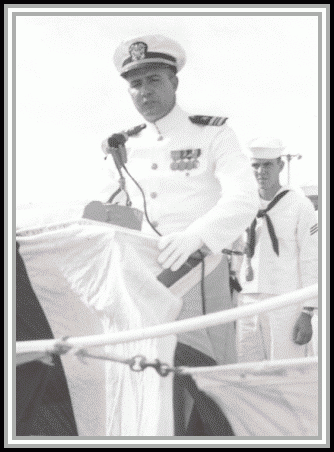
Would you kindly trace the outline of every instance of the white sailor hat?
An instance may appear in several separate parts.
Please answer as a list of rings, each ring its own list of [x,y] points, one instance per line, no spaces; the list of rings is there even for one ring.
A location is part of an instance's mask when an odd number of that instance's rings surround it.
[[[248,147],[252,158],[265,159],[274,159],[280,157],[285,147],[280,139],[272,137],[260,137],[252,140],[248,143]]]
[[[181,45],[172,39],[161,35],[148,35],[144,36],[136,37],[123,42],[119,45],[114,54],[114,62],[117,69],[122,76],[129,71],[140,67],[144,65],[156,63],[162,63],[173,67],[177,72],[181,70],[185,63],[186,59],[185,52]]]

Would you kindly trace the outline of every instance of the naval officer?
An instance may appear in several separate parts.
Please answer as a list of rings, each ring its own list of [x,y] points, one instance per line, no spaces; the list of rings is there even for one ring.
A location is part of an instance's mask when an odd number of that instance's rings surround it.
[[[127,159],[127,168],[133,179],[127,179],[126,189],[133,206],[143,211],[143,198],[136,181],[145,195],[148,220],[144,219],[142,231],[146,233],[161,234],[158,245],[161,251],[158,260],[163,269],[177,270],[198,248],[216,254],[227,248],[242,233],[253,218],[259,207],[259,200],[254,179],[246,157],[241,151],[235,133],[229,126],[226,118],[200,115],[200,110],[191,115],[183,110],[176,102],[176,94],[178,87],[178,74],[186,60],[184,49],[172,39],[159,35],[137,37],[121,43],[114,53],[114,62],[118,71],[125,81],[135,107],[142,116],[146,127],[126,141]],[[198,391],[191,377],[177,376],[175,380],[175,435],[233,435],[230,426],[208,397]],[[236,350],[234,324],[179,334],[175,358],[175,365],[198,366],[236,362]],[[226,257],[222,258],[220,265],[207,276],[205,282],[205,298],[206,306],[202,306],[201,290],[195,287],[184,298],[179,320],[232,307],[230,293]],[[186,398],[190,396],[193,409],[188,416],[185,410]],[[108,154],[108,140],[101,146]]]

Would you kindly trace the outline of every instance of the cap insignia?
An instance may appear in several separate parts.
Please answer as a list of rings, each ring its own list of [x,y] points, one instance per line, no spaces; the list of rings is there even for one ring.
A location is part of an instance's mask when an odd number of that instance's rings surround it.
[[[136,42],[132,44],[131,44],[129,48],[129,51],[132,61],[138,61],[146,58],[147,48],[148,47],[146,43],[142,42]]]

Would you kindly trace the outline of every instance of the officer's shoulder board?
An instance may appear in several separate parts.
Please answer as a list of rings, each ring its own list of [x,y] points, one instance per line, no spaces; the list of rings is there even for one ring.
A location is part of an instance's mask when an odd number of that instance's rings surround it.
[[[190,121],[195,124],[202,125],[217,126],[221,126],[225,123],[228,118],[226,117],[210,116],[196,115],[194,116],[189,116]]]

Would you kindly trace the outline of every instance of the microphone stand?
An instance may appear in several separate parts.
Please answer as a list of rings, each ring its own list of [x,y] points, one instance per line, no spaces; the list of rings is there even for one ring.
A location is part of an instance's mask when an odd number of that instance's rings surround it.
[[[123,177],[122,168],[127,161],[126,156],[126,150],[124,144],[120,144],[116,149],[116,147],[112,147],[110,152],[114,160],[114,162],[120,176],[119,183],[119,187],[111,196],[106,203],[110,205],[117,195],[123,191],[126,195],[126,206],[131,207],[132,203],[130,199],[129,195],[126,189],[126,181],[124,175]]]
[[[140,210],[131,207],[132,203],[129,195],[126,189],[126,182],[122,172],[122,170],[127,160],[125,145],[124,146],[125,141],[121,142],[113,142],[111,147],[109,144],[108,154],[112,154],[116,167],[120,176],[119,183],[119,188],[114,192],[106,203],[103,203],[99,201],[93,201],[86,205],[83,214],[83,218],[93,219],[92,220],[104,222],[140,231],[142,226],[143,214]],[[126,195],[126,205],[112,204],[113,201],[118,194],[122,192],[123,190]]]

